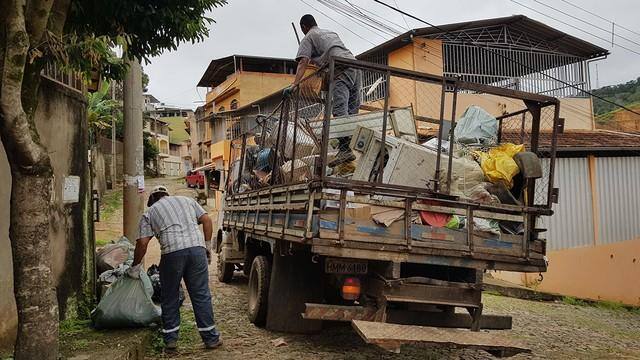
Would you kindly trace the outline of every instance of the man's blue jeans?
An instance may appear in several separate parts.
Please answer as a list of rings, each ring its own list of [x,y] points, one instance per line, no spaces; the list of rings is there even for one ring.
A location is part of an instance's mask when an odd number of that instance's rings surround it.
[[[208,262],[205,247],[192,247],[162,255],[160,262],[160,280],[162,288],[162,315],[164,342],[177,341],[179,332],[180,320],[179,288],[183,278],[190,297],[198,329],[202,339],[206,343],[213,343],[217,341],[220,335],[215,326],[211,296],[208,281]]]

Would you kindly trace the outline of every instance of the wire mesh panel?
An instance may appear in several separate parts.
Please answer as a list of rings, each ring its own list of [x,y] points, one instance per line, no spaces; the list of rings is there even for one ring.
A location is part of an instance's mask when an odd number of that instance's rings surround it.
[[[353,60],[335,59],[329,66],[306,78],[268,114],[230,114],[226,120],[227,136],[238,155],[231,156],[235,164],[230,171],[239,179],[232,190],[238,192],[318,180],[352,189],[392,189],[422,196],[445,196],[477,201],[478,186],[502,187],[508,204],[549,208],[552,197],[552,182],[558,114],[557,100],[544,96],[468,82],[459,79],[421,73]],[[527,150],[539,158],[551,158],[543,177],[518,177],[518,165],[516,153]],[[504,151],[516,151],[510,154],[512,175],[500,178],[500,157]],[[363,78],[369,77],[364,88]]]

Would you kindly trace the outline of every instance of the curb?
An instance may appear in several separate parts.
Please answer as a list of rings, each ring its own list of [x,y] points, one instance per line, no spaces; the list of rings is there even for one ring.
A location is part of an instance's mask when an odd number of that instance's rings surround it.
[[[62,358],[70,360],[96,360],[100,359],[123,360],[143,360],[147,349],[153,338],[157,328],[140,329],[123,331],[118,330],[116,335],[108,339],[109,343],[96,349],[85,349],[66,354]],[[114,332],[109,330],[104,330],[105,334]]]
[[[485,276],[483,280],[483,290],[496,293],[503,296],[526,300],[547,301],[562,301],[563,297],[562,295],[549,293],[541,292],[528,288],[490,277]]]

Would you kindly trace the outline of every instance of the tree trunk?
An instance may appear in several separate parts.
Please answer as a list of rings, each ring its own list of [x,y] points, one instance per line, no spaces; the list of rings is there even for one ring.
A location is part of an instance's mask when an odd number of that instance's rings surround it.
[[[36,173],[25,173],[12,166],[12,180],[10,230],[9,235],[11,240],[14,272],[14,291],[18,312],[18,328],[15,349],[15,359],[57,359],[58,351],[58,307],[51,267],[51,253],[49,238],[49,229],[51,198],[53,175],[51,165],[39,167]]]

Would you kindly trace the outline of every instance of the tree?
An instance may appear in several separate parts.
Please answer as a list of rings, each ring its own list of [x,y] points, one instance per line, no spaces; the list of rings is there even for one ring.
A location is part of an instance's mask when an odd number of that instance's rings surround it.
[[[51,270],[51,257],[48,238],[53,170],[47,149],[42,145],[41,136],[36,129],[34,116],[37,105],[41,71],[45,65],[55,62],[69,69],[79,70],[86,74],[96,70],[106,78],[122,78],[125,72],[123,61],[112,56],[110,47],[116,44],[123,46],[127,57],[147,60],[166,50],[175,50],[180,42],[201,42],[208,34],[207,26],[212,20],[204,16],[205,12],[224,4],[226,0],[192,0],[170,1],[140,0],[0,0],[0,98],[0,137],[6,150],[12,176],[10,232],[14,269],[14,291],[18,312],[18,333],[15,349],[15,359],[58,359],[58,308]]]
[[[105,81],[97,92],[87,94],[87,117],[90,133],[90,138],[94,142],[97,135],[105,132],[105,130],[110,130],[113,122],[117,123],[119,119],[122,123],[122,106],[120,101],[110,98],[110,83]]]

